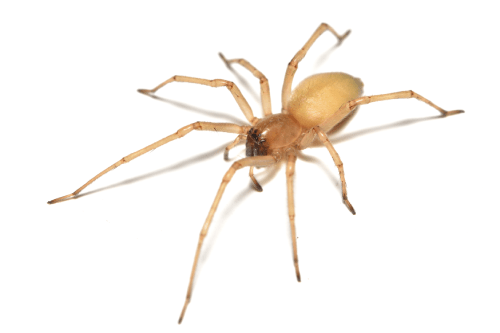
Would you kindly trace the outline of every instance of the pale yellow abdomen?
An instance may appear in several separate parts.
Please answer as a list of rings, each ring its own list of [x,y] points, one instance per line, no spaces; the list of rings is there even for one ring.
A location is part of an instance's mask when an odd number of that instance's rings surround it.
[[[339,109],[341,105],[362,95],[363,84],[361,80],[344,73],[337,72],[333,73],[324,73],[313,75],[301,81],[293,91],[290,99],[286,107],[287,111],[305,128],[311,128],[324,122]],[[337,124],[329,124],[327,123],[322,125],[322,129],[328,130]]]

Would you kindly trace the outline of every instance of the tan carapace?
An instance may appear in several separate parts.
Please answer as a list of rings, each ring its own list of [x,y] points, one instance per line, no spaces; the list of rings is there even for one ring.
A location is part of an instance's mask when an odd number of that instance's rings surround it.
[[[246,141],[246,157],[234,162],[224,176],[211,208],[201,230],[192,268],[185,302],[178,322],[181,323],[191,298],[195,273],[202,245],[224,191],[236,171],[245,167],[250,167],[250,176],[257,190],[262,191],[261,187],[253,175],[253,168],[269,166],[286,160],[286,171],[289,217],[291,230],[294,264],[297,279],[300,283],[295,226],[295,217],[293,193],[293,178],[298,151],[309,147],[316,136],[329,151],[340,174],[343,200],[348,209],[355,215],[355,211],[347,197],[347,189],[342,161],[325,133],[341,123],[357,106],[373,102],[403,98],[414,98],[426,103],[440,112],[444,117],[463,112],[462,110],[446,111],[411,90],[379,95],[361,97],[363,85],[361,80],[344,73],[324,73],[311,76],[299,83],[292,93],[292,81],[298,65],[317,38],[327,30],[335,35],[339,44],[347,37],[350,31],[339,36],[329,25],[322,23],[316,30],[307,42],[297,53],[288,65],[282,90],[282,113],[272,114],[268,79],[245,59],[234,59],[228,60],[220,54],[227,67],[236,62],[251,72],[260,82],[262,104],[264,116],[260,119],[255,117],[252,110],[234,82],[218,79],[210,80],[176,75],[150,90],[140,88],[139,92],[153,97],[157,90],[172,82],[189,82],[214,87],[226,87],[231,93],[250,125],[244,126],[226,123],[197,122],[181,128],[177,132],[123,158],[98,174],[74,192],[48,202],[52,204],[76,197],[80,192],[97,179],[113,169],[169,142],[182,137],[194,130],[234,133],[239,135],[225,150],[224,157],[228,160],[228,152],[240,142]]]

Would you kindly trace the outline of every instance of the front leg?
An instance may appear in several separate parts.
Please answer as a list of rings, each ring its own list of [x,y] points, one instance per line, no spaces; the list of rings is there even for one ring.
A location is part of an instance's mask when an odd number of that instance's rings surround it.
[[[162,139],[131,154],[127,155],[92,178],[75,191],[67,195],[48,201],[48,204],[52,204],[64,201],[76,196],[89,185],[102,176],[123,164],[127,163],[144,154],[172,141],[183,137],[187,134],[194,130],[201,131],[208,131],[232,133],[240,134],[248,132],[248,127],[227,123],[197,122],[181,128],[177,132]]]

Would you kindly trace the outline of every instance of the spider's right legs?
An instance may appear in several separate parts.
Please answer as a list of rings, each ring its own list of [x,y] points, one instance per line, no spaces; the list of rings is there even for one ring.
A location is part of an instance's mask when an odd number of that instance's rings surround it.
[[[169,79],[160,84],[151,90],[147,89],[138,89],[138,92],[150,96],[154,95],[155,92],[164,86],[172,82],[185,82],[199,84],[208,86],[213,87],[221,87],[225,86],[230,91],[241,110],[247,119],[251,124],[255,124],[258,120],[258,118],[254,117],[252,109],[235,83],[226,80],[218,79],[211,80],[191,77],[175,75]]]
[[[318,126],[324,129],[327,124],[338,124],[358,106],[374,102],[390,100],[397,99],[406,99],[413,98],[423,102],[427,104],[435,109],[440,112],[443,117],[450,116],[456,114],[463,113],[463,110],[457,110],[447,111],[438,106],[426,98],[410,90],[406,91],[403,91],[385,94],[375,95],[369,96],[365,96],[352,100],[343,104],[341,107],[322,123]]]
[[[294,197],[293,188],[293,178],[295,170],[295,165],[297,157],[295,154],[289,154],[288,159],[286,170],[287,187],[288,207],[289,216],[291,232],[293,251],[294,263],[297,280],[300,283],[301,279],[298,263],[297,242],[295,223]]]
[[[338,154],[329,140],[325,132],[321,130],[320,126],[316,126],[313,130],[314,130],[323,144],[328,150],[334,162],[338,169],[341,180],[342,186],[342,194],[344,203],[352,214],[355,215],[356,213],[353,207],[349,201],[347,195],[347,187],[345,179],[343,164]]]
[[[177,132],[158,141],[123,158],[98,174],[82,186],[72,193],[55,199],[48,202],[48,204],[52,204],[66,200],[79,194],[79,193],[93,182],[105,174],[123,164],[129,162],[134,159],[169,142],[182,137],[194,130],[209,131],[232,133],[240,134],[248,132],[248,126],[240,126],[235,124],[223,123],[197,122],[181,128]]]
[[[186,310],[191,298],[194,278],[198,261],[203,243],[204,240],[207,234],[213,218],[226,187],[232,178],[236,171],[244,167],[260,166],[265,167],[276,163],[275,157],[270,156],[256,156],[252,157],[247,157],[234,162],[224,176],[221,184],[209,212],[205,222],[201,230],[190,277],[188,288],[184,305],[178,321],[181,325]]]
[[[298,63],[303,59],[310,48],[316,40],[321,34],[327,30],[331,31],[337,38],[339,44],[350,34],[350,30],[346,31],[343,35],[339,35],[336,31],[327,24],[323,22],[316,30],[310,38],[306,43],[296,54],[293,58],[288,65],[283,85],[282,92],[282,107],[285,108],[291,94],[291,89],[293,78],[298,67]]]
[[[246,60],[244,59],[233,59],[227,60],[222,53],[218,54],[225,63],[229,68],[231,63],[237,63],[244,67],[252,73],[255,77],[259,79],[260,83],[261,91],[261,101],[263,109],[264,116],[272,115],[271,105],[269,84],[267,78],[259,71]]]

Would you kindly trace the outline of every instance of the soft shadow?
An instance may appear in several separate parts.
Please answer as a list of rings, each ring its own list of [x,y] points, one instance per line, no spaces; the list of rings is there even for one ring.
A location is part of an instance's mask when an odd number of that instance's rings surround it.
[[[334,145],[359,137],[369,134],[390,129],[402,127],[418,123],[432,120],[441,118],[445,118],[440,115],[421,118],[417,118],[407,119],[388,124],[375,127],[368,128],[353,132],[349,133],[343,135],[330,137],[331,132],[328,133],[330,142]],[[310,147],[324,147],[324,145],[316,138],[313,142]]]
[[[161,97],[154,95],[150,95],[151,98],[173,105],[180,108],[210,117],[218,118],[223,119],[229,122],[244,126],[249,124],[247,124],[239,118],[223,113],[204,109],[187,104],[172,100]],[[242,112],[239,109],[238,112]]]
[[[341,192],[340,179],[336,178],[335,179],[335,175],[338,175],[338,170],[334,163],[333,164],[333,159],[331,165],[326,165],[322,160],[312,156],[304,154],[301,150],[297,154],[298,159],[302,161],[304,161],[308,163],[313,163],[321,168],[325,174],[327,174],[330,181],[340,192],[341,197],[342,196]]]
[[[314,69],[317,70],[318,70],[329,57],[331,53],[339,47],[342,43],[337,42],[337,43],[327,50],[320,56],[319,56],[314,65]]]
[[[248,195],[261,193],[254,189],[250,178],[248,178],[248,185],[235,196],[231,200],[226,206],[224,210],[220,212],[217,212],[213,219],[217,221],[214,223],[204,244],[202,253],[200,256],[200,262],[204,262],[209,256],[214,243],[218,238],[220,233],[228,219],[226,216],[231,215],[233,211],[237,210],[240,205]],[[281,161],[280,163],[264,169],[264,171],[255,175],[265,192],[265,185],[275,178],[281,169],[283,164]],[[251,207],[248,211],[255,211]],[[216,216],[220,216],[220,218],[216,218]],[[221,200],[224,200],[224,196]],[[248,177],[248,172],[246,174]]]
[[[436,119],[444,117],[439,115],[437,116],[433,116],[422,118],[417,118],[407,119],[399,121],[389,124],[365,129],[343,135],[336,138],[331,139],[332,144],[336,144],[369,134],[385,130],[402,127],[418,123]]]
[[[236,71],[232,66],[233,65],[227,65],[226,67],[228,68],[237,79],[239,85],[247,90],[254,100],[260,103],[260,99],[259,95],[254,89],[243,76]]]
[[[343,135],[336,138],[330,138],[330,140],[333,145],[376,132],[410,125],[439,118],[443,118],[444,117],[439,115],[437,116],[432,116],[424,118],[416,118],[399,121],[389,124],[365,129]],[[321,168],[325,174],[327,174],[330,181],[336,187],[342,197],[340,181],[337,176],[338,174],[336,166],[332,162],[331,166],[326,165],[322,160],[312,156],[304,154],[302,150],[297,153],[298,159],[309,163],[313,163]],[[316,139],[310,147],[324,147],[324,145]]]
[[[88,195],[100,192],[106,190],[111,189],[130,184],[150,178],[185,167],[186,166],[205,161],[217,155],[220,155],[222,160],[224,148],[230,143],[228,143],[214,149],[192,157],[176,163],[170,166],[148,173],[132,178],[104,187],[93,190],[77,196],[72,198],[75,199],[80,198]]]

